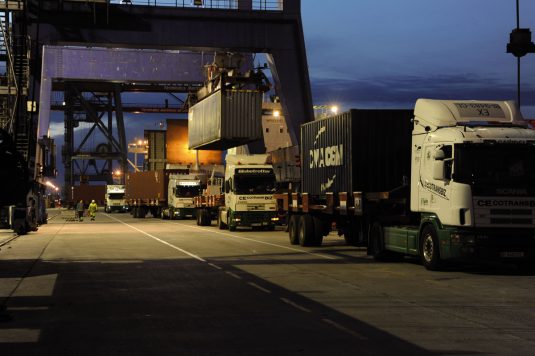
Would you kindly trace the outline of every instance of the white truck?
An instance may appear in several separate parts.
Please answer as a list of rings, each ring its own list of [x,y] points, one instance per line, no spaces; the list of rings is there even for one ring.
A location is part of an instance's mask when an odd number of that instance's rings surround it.
[[[276,179],[272,165],[267,163],[268,155],[264,154],[254,155],[227,155],[224,185],[224,193],[225,205],[220,207],[218,213],[218,227],[223,230],[226,226],[232,231],[241,226],[274,230],[277,219],[276,201],[273,195],[275,191]]]
[[[106,187],[105,212],[109,213],[116,212],[124,212],[128,211],[128,206],[125,199],[125,185],[107,185]]]
[[[199,225],[210,225],[212,216],[217,215],[218,227],[222,229],[227,228],[233,232],[239,226],[273,230],[278,219],[274,195],[276,180],[272,165],[267,163],[268,155],[264,154],[251,155],[239,154],[227,154],[226,159],[225,176],[222,185],[223,194],[212,194],[208,193],[196,198],[196,204],[199,209],[197,221]],[[221,178],[211,178],[216,182]]]
[[[418,99],[413,113],[390,110],[357,110],[305,124],[301,127],[302,191],[277,196],[280,208],[288,211],[290,243],[305,245],[319,245],[332,226],[336,226],[348,243],[367,244],[369,253],[377,259],[406,255],[419,256],[427,269],[439,269],[445,260],[466,259],[500,259],[522,264],[535,262],[535,131],[528,128],[514,101],[479,101]]]
[[[167,207],[162,209],[162,219],[173,219],[194,218],[196,215],[196,211],[194,203],[194,197],[198,195],[201,189],[202,179],[201,180],[202,175],[196,174],[170,174],[169,177],[168,190]]]

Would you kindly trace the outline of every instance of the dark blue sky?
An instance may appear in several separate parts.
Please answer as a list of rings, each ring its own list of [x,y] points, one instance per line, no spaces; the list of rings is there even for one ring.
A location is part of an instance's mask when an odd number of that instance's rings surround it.
[[[511,0],[359,0],[310,1],[302,0],[302,12],[313,95],[316,103],[339,102],[343,108],[356,107],[411,107],[418,96],[449,99],[516,99],[516,58],[504,52],[511,30],[516,26],[515,1]],[[535,118],[535,102],[535,94],[532,83],[535,78],[535,53],[523,58],[523,113]],[[535,0],[521,0],[521,27],[529,27],[535,31]]]

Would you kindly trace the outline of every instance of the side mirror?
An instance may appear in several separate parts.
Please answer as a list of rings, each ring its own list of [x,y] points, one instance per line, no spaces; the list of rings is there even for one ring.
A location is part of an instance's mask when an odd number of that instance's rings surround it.
[[[225,184],[224,190],[225,188],[225,193],[229,193],[230,191],[230,181],[226,180],[224,186]]]

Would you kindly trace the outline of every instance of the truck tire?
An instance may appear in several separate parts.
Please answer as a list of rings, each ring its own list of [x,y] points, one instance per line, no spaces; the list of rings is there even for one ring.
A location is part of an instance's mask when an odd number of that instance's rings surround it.
[[[144,219],[147,213],[147,212],[145,208],[146,207],[140,206],[137,209],[137,218]]]
[[[343,228],[343,231],[344,239],[347,245],[356,246],[359,244],[359,234],[360,228],[359,224],[354,221],[350,221],[346,223],[348,224]]]
[[[226,228],[226,224],[223,221],[221,217],[221,210],[218,210],[217,221],[218,228],[221,230],[224,230]]]
[[[294,245],[298,245],[299,243],[299,216],[297,215],[291,215],[289,219],[288,224],[289,239],[291,244]]]
[[[442,262],[440,258],[440,249],[438,241],[438,235],[433,225],[429,224],[422,229],[420,237],[420,254],[422,263],[426,269],[431,270],[440,270],[442,266]]]
[[[21,219],[16,219],[13,224],[13,228],[14,232],[18,235],[26,235],[29,229],[25,220]]]
[[[299,244],[302,246],[313,246],[315,242],[314,222],[312,216],[305,214],[300,217],[299,222],[298,237],[299,235]]]
[[[328,223],[324,221],[317,217],[313,217],[314,231],[314,237],[313,246],[320,246],[322,245],[323,237],[327,235],[328,235],[330,229]]]
[[[211,224],[211,217],[210,213],[207,209],[203,209],[201,212],[201,226],[210,226]]]
[[[370,234],[369,241],[370,241],[369,248],[371,249],[371,253],[375,261],[383,261],[387,260],[388,256],[388,252],[385,248],[384,237],[384,230],[381,224],[376,222],[372,226],[370,230]]]
[[[197,210],[196,215],[196,219],[198,227],[199,226],[201,226],[201,222],[202,210]]]

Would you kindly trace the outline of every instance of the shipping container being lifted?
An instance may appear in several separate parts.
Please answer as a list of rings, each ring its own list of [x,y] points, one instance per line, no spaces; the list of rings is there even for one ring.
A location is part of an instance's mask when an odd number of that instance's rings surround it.
[[[262,94],[270,89],[270,84],[267,78],[260,69],[242,72],[244,57],[240,54],[217,53],[212,64],[206,67],[207,82],[198,92],[194,100],[198,101],[190,107],[188,115],[189,136],[189,148],[201,150],[223,150],[242,145],[262,139]]]

